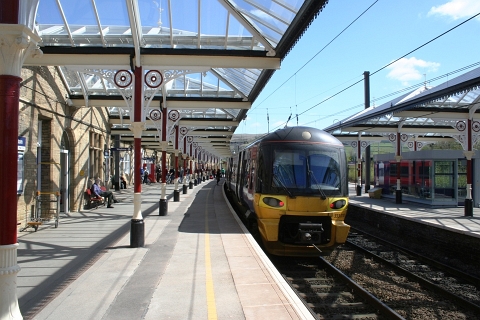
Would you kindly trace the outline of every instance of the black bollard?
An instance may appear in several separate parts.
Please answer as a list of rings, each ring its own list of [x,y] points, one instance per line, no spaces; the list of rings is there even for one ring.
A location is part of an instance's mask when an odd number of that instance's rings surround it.
[[[473,199],[465,199],[464,202],[464,216],[474,217],[473,216]]]
[[[362,186],[358,185],[356,187],[356,194],[357,196],[361,196],[361,187]]]
[[[130,242],[130,247],[134,248],[143,247],[144,247],[145,241],[145,235],[144,220],[142,219],[131,219],[131,223]]]
[[[187,194],[187,190],[188,188],[186,184],[184,184],[183,187],[183,194]]]
[[[159,204],[159,215],[162,216],[166,216],[168,209],[167,211],[168,206],[167,199],[160,199]]]
[[[193,186],[194,184],[191,180],[189,183],[189,189],[193,189]]]
[[[402,202],[402,190],[396,190],[396,204],[401,204]]]
[[[179,202],[180,200],[180,194],[179,190],[174,190],[174,202]]]
[[[197,179],[194,179],[194,186],[197,186],[198,182]]]

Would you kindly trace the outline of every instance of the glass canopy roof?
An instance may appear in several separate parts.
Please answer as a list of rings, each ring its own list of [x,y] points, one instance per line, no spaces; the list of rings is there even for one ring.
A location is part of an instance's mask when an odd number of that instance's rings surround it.
[[[141,47],[150,48],[185,48],[262,50],[275,48],[299,11],[305,1],[271,0],[236,0],[235,2],[226,0],[175,1],[167,0],[145,0],[131,1],[132,6],[127,7],[127,1],[99,0],[41,0],[37,14],[37,30],[44,46],[68,45],[73,46],[130,47],[134,42],[131,21],[131,10],[136,10],[140,19],[138,25],[142,39]]]
[[[470,71],[434,87],[423,86],[413,91],[398,97],[379,106],[366,109],[323,130],[330,132],[339,137],[345,138],[345,134],[358,137],[358,134],[388,136],[390,133],[400,131],[416,137],[450,137],[460,134],[456,129],[458,123],[470,119],[480,124],[480,67]]]
[[[279,68],[281,61],[326,4],[326,0],[166,0],[40,0],[36,14],[34,30],[41,38],[39,45],[44,55],[35,61],[26,61],[25,65],[57,65],[68,87],[70,99],[76,107],[108,107],[111,120],[121,119],[113,122],[112,135],[116,129],[123,129],[129,126],[130,111],[119,89],[110,76],[119,70],[133,70],[134,66],[143,66],[145,73],[152,69],[170,76],[164,77],[163,88],[155,92],[154,100],[163,101],[167,108],[172,110],[169,101],[182,100],[181,106],[174,108],[180,112],[181,119],[199,120],[195,125],[190,122],[190,135],[194,135],[195,130],[215,130],[218,136],[230,137],[275,70]],[[147,131],[155,127],[147,120]],[[220,125],[217,120],[230,120],[231,124],[222,121]],[[124,129],[120,135],[128,135]]]

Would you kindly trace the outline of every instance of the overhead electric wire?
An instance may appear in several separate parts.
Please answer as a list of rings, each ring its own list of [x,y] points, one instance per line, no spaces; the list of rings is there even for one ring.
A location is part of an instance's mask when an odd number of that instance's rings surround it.
[[[415,89],[425,84],[425,81],[420,83],[416,84],[406,88],[396,91],[380,97],[370,100],[374,102],[382,100],[391,96],[395,96],[401,93]],[[430,83],[441,79],[476,66],[480,65],[480,61],[469,65],[436,77],[429,80],[428,82]],[[327,116],[323,118],[310,121],[304,124],[308,124],[323,120],[330,117],[352,110],[356,109],[360,107],[364,107],[364,103],[362,103],[349,108],[348,108]]]
[[[379,69],[369,75],[373,75],[384,69],[389,66],[403,58],[412,53],[432,42],[462,25],[480,15],[480,12],[475,15],[455,26],[441,34],[427,42],[409,52],[397,59],[393,61]]]
[[[453,27],[425,43],[397,59],[377,70],[370,74],[370,76],[375,74],[396,62],[408,55],[414,52],[428,44],[450,32],[460,26],[480,15],[480,12],[466,20]],[[329,97],[323,100],[302,112],[298,115],[301,115],[307,112],[329,100],[334,97],[347,90],[359,83],[363,81],[363,77],[362,79],[356,82],[341,90]],[[349,108],[328,116],[321,119],[315,121],[319,121],[340,113],[350,110],[352,108]]]
[[[284,85],[293,77],[300,71],[325,49],[343,33],[352,25],[362,16],[374,5],[380,0],[377,0],[373,3],[366,9],[356,18],[349,24],[339,33],[321,49],[293,74],[271,93],[261,102],[257,105],[250,110],[253,110],[261,105]]]

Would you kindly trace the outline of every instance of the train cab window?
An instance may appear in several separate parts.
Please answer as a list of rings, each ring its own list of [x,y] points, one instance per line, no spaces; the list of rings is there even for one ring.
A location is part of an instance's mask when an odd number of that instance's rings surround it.
[[[273,175],[272,186],[279,188],[286,188],[295,193],[301,193],[310,194],[321,193],[338,194],[341,189],[341,185],[340,154],[338,150],[318,150],[314,149],[306,150],[298,149],[300,150],[275,150],[273,162]]]
[[[306,167],[304,165],[304,156],[297,152],[293,151],[275,151],[275,158],[273,166],[273,173],[276,178],[273,182],[278,185],[288,188],[305,188]]]

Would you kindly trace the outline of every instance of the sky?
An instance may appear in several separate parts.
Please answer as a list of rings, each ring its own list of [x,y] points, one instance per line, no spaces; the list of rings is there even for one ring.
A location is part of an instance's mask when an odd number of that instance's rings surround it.
[[[302,125],[323,129],[364,109],[364,81],[347,88],[362,79],[365,71],[370,71],[370,105],[381,105],[401,94],[379,99],[385,96],[426,81],[428,86],[435,86],[470,70],[466,70],[435,81],[428,81],[480,61],[480,15],[447,33],[442,34],[480,12],[480,1],[476,0],[377,0],[330,0],[293,49],[282,62],[281,69],[276,71],[248,112],[246,120],[241,122],[235,133],[264,133],[284,127],[290,115],[289,126]],[[390,66],[383,67],[400,58],[402,58]]]

